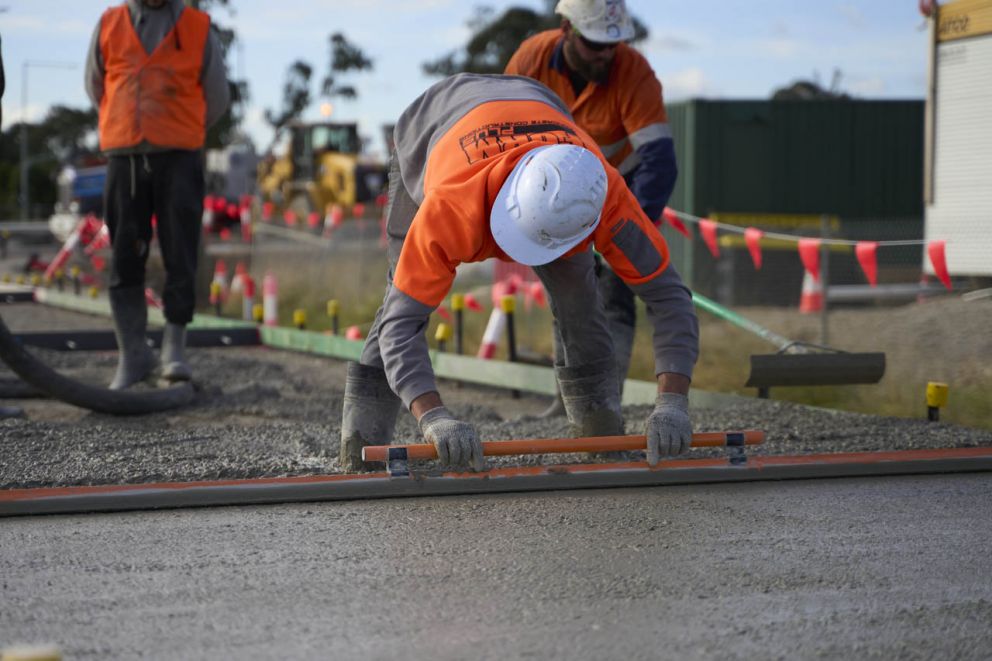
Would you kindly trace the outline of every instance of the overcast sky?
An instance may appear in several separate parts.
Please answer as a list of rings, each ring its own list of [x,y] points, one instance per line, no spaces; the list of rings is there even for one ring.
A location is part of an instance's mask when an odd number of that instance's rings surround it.
[[[767,98],[772,90],[800,78],[818,77],[827,85],[835,69],[842,71],[841,88],[859,98],[924,98],[927,40],[916,0],[681,0],[628,0],[628,6],[648,27],[652,37],[640,46],[663,84],[667,102],[693,98]],[[476,5],[486,4],[500,10],[510,6],[542,7],[537,0],[479,2],[460,0],[230,0],[234,11],[216,10],[214,20],[236,29],[241,46],[230,62],[234,74],[249,80],[251,97],[246,128],[262,147],[272,134],[263,120],[264,108],[278,109],[285,68],[298,57],[313,64],[318,82],[326,71],[329,33],[341,31],[375,60],[375,70],[351,77],[361,96],[355,101],[335,101],[334,119],[359,121],[361,130],[379,146],[380,124],[391,122],[433,79],[421,74],[420,65],[464,44],[470,31],[465,25]],[[82,85],[83,63],[92,31],[107,2],[96,0],[0,0],[0,31],[7,82],[3,116],[4,128],[22,116],[22,64],[29,60],[27,117],[38,120],[52,104],[82,106],[88,103]],[[36,63],[70,63],[74,69],[49,68]],[[308,116],[317,117],[319,103],[315,103]]]

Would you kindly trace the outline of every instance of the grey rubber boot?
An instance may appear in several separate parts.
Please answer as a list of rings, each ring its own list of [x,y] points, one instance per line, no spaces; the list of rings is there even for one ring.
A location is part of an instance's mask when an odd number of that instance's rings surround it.
[[[349,363],[345,388],[339,461],[342,470],[354,472],[375,468],[361,460],[361,450],[368,445],[389,445],[393,439],[395,424],[402,400],[391,391],[384,371],[380,368],[367,366],[356,363]]]
[[[161,365],[161,376],[163,380],[171,382],[187,381],[191,380],[192,374],[191,368],[185,359],[184,353],[186,341],[186,326],[181,324],[166,323],[163,332],[160,361]]]
[[[124,389],[145,379],[154,369],[154,355],[147,342],[146,336],[147,320],[147,310],[144,289],[140,287],[130,287],[123,289],[111,289],[109,295],[119,353],[117,370],[109,388],[113,390]]]
[[[614,321],[610,321],[610,328],[611,336],[614,346],[619,390],[619,394],[622,400],[624,385],[629,370],[635,336],[635,328],[627,324]]]
[[[578,437],[622,435],[624,431],[617,380],[615,357],[611,356],[589,364],[572,367],[559,367],[555,368],[564,407],[567,414],[572,435]]]

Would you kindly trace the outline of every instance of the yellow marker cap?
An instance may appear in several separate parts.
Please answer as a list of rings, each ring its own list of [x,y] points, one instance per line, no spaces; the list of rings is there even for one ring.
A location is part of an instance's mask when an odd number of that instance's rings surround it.
[[[10,274],[5,273],[2,277],[2,281],[5,283],[9,283],[11,281],[11,277]]]
[[[509,314],[513,313],[515,309],[516,298],[512,295],[504,295],[500,301],[500,307],[503,312]]]
[[[465,306],[465,299],[463,294],[453,294],[451,297],[451,309],[457,311],[464,310]]]
[[[62,661],[62,654],[59,648],[54,645],[19,645],[3,649],[0,653],[0,661]]]
[[[94,299],[98,297],[99,293],[99,289],[95,286],[91,286],[89,290],[89,296]]]
[[[302,309],[295,309],[293,313],[293,324],[296,326],[305,325],[307,318],[306,310],[301,308]]]
[[[252,317],[254,321],[259,322],[264,321],[264,307],[262,303],[257,303],[252,306]]]
[[[335,299],[331,299],[327,301],[326,307],[327,315],[332,317],[338,314],[339,310],[339,301]]]
[[[41,277],[37,274],[33,274],[30,279],[30,281],[33,286],[37,286],[39,285],[41,281]]]
[[[23,275],[17,275],[15,279],[15,283],[21,285],[25,284],[25,279]]]
[[[446,341],[450,340],[453,334],[453,331],[451,327],[445,323],[439,323],[436,330],[435,335],[435,340],[439,342]]]
[[[940,408],[946,406],[948,399],[949,388],[948,384],[941,382],[928,382],[926,392],[927,403],[928,407]]]

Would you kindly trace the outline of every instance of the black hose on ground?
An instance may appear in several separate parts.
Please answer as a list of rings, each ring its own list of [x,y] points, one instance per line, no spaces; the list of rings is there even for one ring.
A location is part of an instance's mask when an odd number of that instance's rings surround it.
[[[163,389],[140,391],[112,390],[85,384],[63,376],[28,353],[12,334],[0,315],[0,358],[19,376],[27,383],[52,397],[79,407],[99,412],[120,415],[133,415],[157,412],[176,408],[189,404],[195,395],[192,384],[188,382]]]

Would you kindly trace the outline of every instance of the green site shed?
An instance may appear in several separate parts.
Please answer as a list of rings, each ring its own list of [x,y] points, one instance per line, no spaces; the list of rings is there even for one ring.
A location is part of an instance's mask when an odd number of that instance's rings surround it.
[[[806,236],[820,236],[824,228],[830,236],[859,240],[919,239],[923,231],[924,101],[874,101],[846,99],[797,101],[722,101],[694,100],[668,105],[669,119],[676,145],[679,179],[669,204],[673,209],[731,224]],[[671,248],[674,264],[692,288],[725,304],[796,304],[799,300],[803,270],[794,243],[770,241],[763,243],[761,271],[755,269],[741,235],[720,232],[720,258],[714,258],[698,236],[690,242],[668,227],[663,230]],[[921,248],[910,247],[879,250],[879,282],[901,282],[920,276]],[[836,249],[830,253],[830,285],[865,283],[852,249]]]

